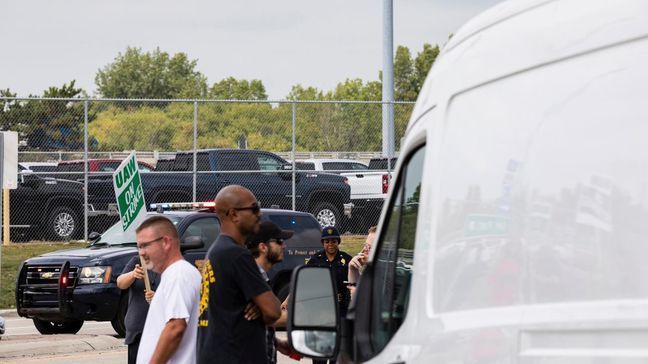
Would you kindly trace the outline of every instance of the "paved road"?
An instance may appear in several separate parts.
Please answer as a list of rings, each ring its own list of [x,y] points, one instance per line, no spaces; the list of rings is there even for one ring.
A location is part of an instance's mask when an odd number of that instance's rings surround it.
[[[30,319],[21,318],[14,312],[1,311],[0,315],[6,319],[6,331],[0,340],[0,362],[17,364],[34,363],[69,364],[96,362],[106,364],[127,363],[127,348],[123,343],[123,339],[117,338],[114,330],[109,322],[85,322],[78,334],[74,335],[40,335]],[[292,364],[297,362],[279,353],[277,361],[281,364]],[[277,333],[282,336],[286,333]]]
[[[3,363],[8,364],[23,364],[27,363],[42,364],[68,364],[100,362],[103,364],[123,364],[127,362],[127,351],[125,348],[120,350],[102,351],[89,351],[80,353],[57,355],[49,355],[25,358],[18,358],[6,360],[3,359]]]

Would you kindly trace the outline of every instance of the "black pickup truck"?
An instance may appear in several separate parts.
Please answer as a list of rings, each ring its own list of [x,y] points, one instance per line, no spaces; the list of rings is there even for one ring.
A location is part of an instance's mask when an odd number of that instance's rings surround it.
[[[83,207],[84,199],[83,184],[75,181],[41,177],[30,170],[19,164],[18,179],[18,185],[16,189],[10,190],[10,224],[12,240],[45,239],[63,240],[82,237],[83,229]]]
[[[238,184],[249,188],[255,195],[263,207],[273,207],[292,210],[292,165],[277,155],[266,151],[233,149],[210,149],[197,152],[196,175],[196,201],[212,201],[220,189],[231,184]],[[312,213],[322,226],[343,226],[346,221],[344,205],[350,203],[350,189],[347,178],[333,174],[308,171],[297,171],[295,175],[296,210]],[[194,168],[193,152],[177,153],[174,159],[159,161],[155,172],[141,172],[141,178],[146,204],[155,203],[193,201]],[[115,203],[112,180],[101,179],[89,179],[89,202],[99,209],[108,209],[108,205]]]
[[[116,285],[116,280],[131,257],[137,254],[135,234],[124,234],[120,222],[105,232],[87,248],[62,250],[27,259],[20,266],[16,282],[16,305],[19,316],[31,318],[38,331],[43,334],[76,333],[82,326],[84,321],[111,321],[113,327],[120,336],[125,335],[124,319],[128,302],[128,291],[122,291]],[[318,222],[309,213],[272,209],[262,209],[262,221],[272,221],[283,229],[294,230],[294,235],[286,241],[286,248],[283,262],[276,265],[269,272],[271,287],[282,301],[288,294],[292,268],[302,264],[321,247],[320,240],[321,232]],[[186,259],[200,269],[207,250],[220,232],[220,225],[216,214],[208,209],[197,211],[175,211],[149,212],[150,215],[162,213],[176,224],[181,240],[181,249]]]

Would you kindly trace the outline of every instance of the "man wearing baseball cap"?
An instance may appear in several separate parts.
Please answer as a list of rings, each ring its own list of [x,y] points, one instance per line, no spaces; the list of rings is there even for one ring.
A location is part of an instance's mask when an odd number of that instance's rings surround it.
[[[338,294],[339,313],[343,318],[346,314],[350,299],[350,295],[345,283],[348,276],[348,264],[352,258],[349,254],[340,250],[339,246],[341,242],[340,234],[337,228],[329,226],[322,229],[321,242],[324,249],[314,254],[306,264],[310,266],[327,267],[332,270],[335,278],[336,287]]]
[[[283,261],[285,246],[285,240],[291,238],[294,232],[289,230],[283,230],[272,222],[266,221],[259,224],[259,228],[257,232],[249,236],[246,242],[246,246],[250,251],[258,266],[261,274],[268,282],[269,280],[267,273],[274,265]],[[275,331],[273,324],[266,327],[266,349],[268,356],[268,363],[273,364],[277,362],[276,349],[288,356],[293,353],[286,339],[275,338]],[[282,311],[281,317],[274,325],[284,324],[287,319],[287,311]]]

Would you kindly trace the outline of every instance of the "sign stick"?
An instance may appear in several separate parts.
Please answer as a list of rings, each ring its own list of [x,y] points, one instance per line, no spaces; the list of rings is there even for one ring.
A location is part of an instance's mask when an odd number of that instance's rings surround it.
[[[151,291],[151,287],[145,261],[143,257],[141,256],[140,255],[140,260],[142,268],[144,272],[144,280],[146,291]]]

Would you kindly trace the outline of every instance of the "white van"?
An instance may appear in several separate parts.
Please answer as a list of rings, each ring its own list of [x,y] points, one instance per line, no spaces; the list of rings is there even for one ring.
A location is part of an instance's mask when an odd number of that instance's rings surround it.
[[[296,350],[310,356],[331,357],[341,348],[340,358],[379,363],[648,363],[648,0],[525,0],[504,2],[467,23],[445,47],[428,76],[407,129],[390,192],[381,216],[376,249],[356,291],[355,306],[344,323],[336,318],[330,274],[314,267],[294,271],[289,337]]]

